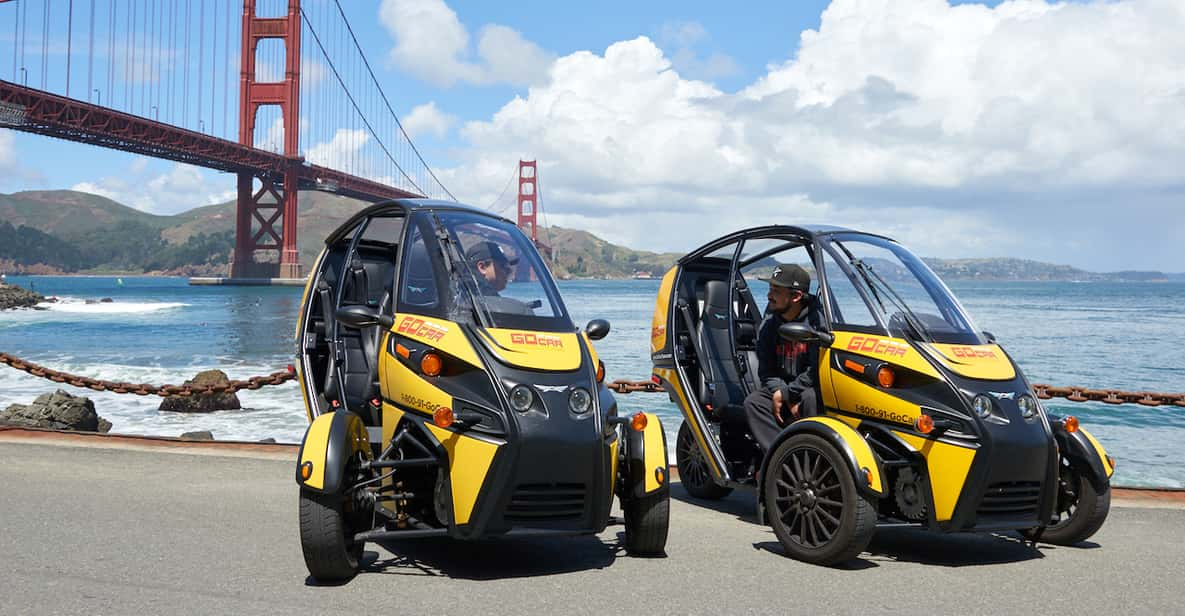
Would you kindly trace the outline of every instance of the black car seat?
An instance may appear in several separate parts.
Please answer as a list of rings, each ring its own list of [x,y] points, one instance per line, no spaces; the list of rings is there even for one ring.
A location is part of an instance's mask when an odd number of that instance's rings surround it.
[[[734,285],[737,291],[737,298],[738,308],[735,320],[736,332],[735,338],[737,355],[743,384],[746,388],[746,394],[762,387],[758,373],[757,342],[757,334],[763,315],[748,286],[743,277],[738,277]]]
[[[697,327],[697,347],[701,354],[701,384],[699,394],[701,403],[711,406],[714,413],[728,415],[739,408],[746,394],[736,362],[729,329],[731,304],[729,284],[724,281],[712,280],[705,283],[703,311]]]
[[[380,425],[379,411],[370,403],[377,391],[378,340],[382,333],[378,326],[359,329],[339,324],[338,331],[341,353],[341,373],[344,381],[341,385],[340,392],[345,407],[361,416],[368,425]],[[376,307],[378,302],[370,299],[370,277],[362,260],[354,258],[343,274],[342,279],[343,288],[340,306],[361,305]]]

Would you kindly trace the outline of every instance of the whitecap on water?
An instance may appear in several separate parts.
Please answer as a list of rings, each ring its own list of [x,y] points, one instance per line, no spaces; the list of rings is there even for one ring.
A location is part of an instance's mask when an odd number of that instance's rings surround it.
[[[188,306],[189,304],[177,302],[97,302],[93,300],[87,301],[68,298],[63,298],[56,302],[41,302],[36,306],[52,312],[65,313],[92,314],[139,314],[155,312]]]

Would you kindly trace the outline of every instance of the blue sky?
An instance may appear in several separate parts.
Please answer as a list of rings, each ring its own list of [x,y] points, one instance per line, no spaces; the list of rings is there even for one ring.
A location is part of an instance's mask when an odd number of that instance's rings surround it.
[[[1136,269],[1184,270],[1179,243],[1184,234],[1185,78],[1179,59],[1185,56],[1185,5],[1177,0],[952,2],[945,0],[845,0],[748,3],[743,11],[719,2],[488,3],[435,0],[361,0],[342,3],[392,103],[432,167],[460,200],[500,209],[510,201],[497,199],[518,158],[538,158],[548,223],[589,229],[613,241],[644,249],[685,250],[733,228],[777,221],[842,224],[896,236],[926,256],[1017,256],[1105,271]],[[230,176],[0,129],[0,192],[71,187],[103,194],[148,211],[167,214],[231,197],[234,181]],[[13,79],[11,20],[14,2],[0,4],[0,79]],[[334,150],[327,137],[313,136],[301,145],[306,152]],[[54,19],[51,40],[65,39],[61,19]],[[38,17],[44,3],[24,0]],[[310,11],[325,0],[305,0]]]

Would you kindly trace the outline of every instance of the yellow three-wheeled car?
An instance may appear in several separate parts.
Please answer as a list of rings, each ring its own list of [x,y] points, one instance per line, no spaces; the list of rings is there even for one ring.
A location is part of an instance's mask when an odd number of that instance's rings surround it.
[[[662,281],[652,326],[653,373],[685,415],[676,444],[681,481],[693,497],[718,499],[739,485],[756,484],[760,510],[791,557],[826,565],[851,558],[866,546],[878,523],[916,525],[938,531],[1015,530],[1053,543],[1072,544],[1087,538],[1103,524],[1109,508],[1109,480],[1115,463],[1073,417],[1048,417],[1015,364],[989,333],[978,331],[953,295],[920,259],[889,238],[831,227],[770,226],[742,231],[718,239],[683,257]],[[821,316],[822,329],[795,323],[783,324],[777,333],[791,342],[819,344],[816,384],[823,413],[788,424],[764,456],[750,434],[741,403],[759,387],[756,334],[763,317],[749,280],[790,262],[814,273],[809,308]]]
[[[524,534],[592,534],[609,525],[612,498],[618,495],[624,515],[626,549],[632,553],[655,554],[664,551],[668,524],[667,458],[662,426],[652,413],[619,418],[613,396],[602,383],[605,371],[590,341],[608,334],[609,323],[597,319],[578,332],[533,244],[510,221],[455,203],[407,200],[374,205],[354,216],[329,237],[305,291],[297,327],[298,369],[310,424],[301,448],[295,477],[300,487],[300,532],[306,564],[313,577],[326,580],[347,579],[358,570],[364,542],[444,535],[461,540]]]

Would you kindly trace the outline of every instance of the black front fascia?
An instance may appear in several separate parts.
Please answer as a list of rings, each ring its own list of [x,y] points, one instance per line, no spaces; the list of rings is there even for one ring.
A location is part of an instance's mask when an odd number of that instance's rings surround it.
[[[503,363],[495,357],[474,328],[465,326],[466,334],[494,381],[507,423],[506,443],[499,447],[474,506],[469,522],[452,530],[453,536],[469,539],[500,534],[535,533],[584,534],[602,532],[608,522],[613,483],[607,445],[614,437],[605,437],[600,395],[590,355],[580,338],[582,362],[578,369],[564,372],[523,369]],[[509,407],[506,384],[524,384],[533,388],[538,408],[520,414]],[[593,395],[593,409],[578,417],[568,409],[568,390],[577,386],[587,388]]]

